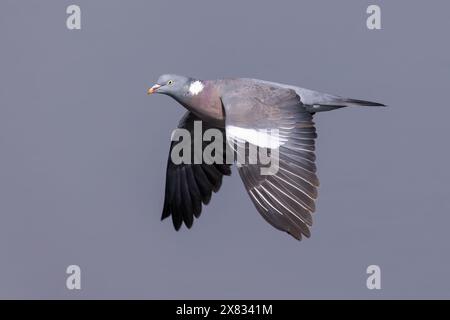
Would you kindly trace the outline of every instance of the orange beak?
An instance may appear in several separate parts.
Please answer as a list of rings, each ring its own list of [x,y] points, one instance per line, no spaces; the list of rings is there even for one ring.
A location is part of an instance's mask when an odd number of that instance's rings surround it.
[[[162,86],[158,84],[155,84],[155,85],[148,89],[147,94],[149,95],[154,93]]]

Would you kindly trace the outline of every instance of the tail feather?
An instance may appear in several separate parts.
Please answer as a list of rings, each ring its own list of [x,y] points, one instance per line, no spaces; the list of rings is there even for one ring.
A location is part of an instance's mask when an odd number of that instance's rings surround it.
[[[355,99],[344,99],[344,101],[346,104],[362,106],[371,106],[382,107],[386,107],[386,105],[380,103],[368,101]]]
[[[298,87],[289,86],[288,88],[294,89],[301,99],[307,110],[311,112],[317,112],[328,111],[337,109],[345,107],[358,106],[366,106],[381,107],[385,107],[385,105],[380,103],[356,99],[346,98],[336,95],[329,94],[320,92]]]

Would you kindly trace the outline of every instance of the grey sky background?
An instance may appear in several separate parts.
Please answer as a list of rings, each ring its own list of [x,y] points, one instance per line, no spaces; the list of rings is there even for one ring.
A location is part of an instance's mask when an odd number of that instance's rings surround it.
[[[450,28],[449,1],[105,1],[2,1],[0,5],[0,298],[319,298],[450,298],[450,236],[448,231],[450,222],[448,123],[450,112],[448,103],[450,52],[446,34]],[[299,242],[271,227],[261,218],[248,197],[235,169],[190,231],[175,232],[170,221],[160,222],[170,135],[185,110],[165,96],[146,97],[146,90],[160,74],[170,72],[206,79],[225,77],[252,77],[297,85],[321,91],[386,103],[390,108],[345,109],[316,115],[320,192],[311,239]],[[370,3],[382,6],[382,30],[372,32],[366,28],[366,9]],[[72,263],[82,268],[82,291],[67,291],[65,268]],[[82,30],[72,32],[65,27],[67,5],[79,4],[82,11]],[[382,290],[367,290],[365,268],[373,263],[382,267]]]

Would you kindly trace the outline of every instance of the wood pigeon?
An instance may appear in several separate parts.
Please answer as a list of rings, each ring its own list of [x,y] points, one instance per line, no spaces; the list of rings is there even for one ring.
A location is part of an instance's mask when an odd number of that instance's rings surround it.
[[[165,74],[148,90],[148,94],[158,93],[170,96],[185,107],[188,111],[181,120],[178,127],[194,132],[194,121],[202,121],[202,133],[211,128],[219,129],[225,136],[226,146],[237,152],[236,145],[241,144],[248,145],[243,150],[248,150],[248,146],[267,147],[267,130],[276,130],[276,144],[269,143],[271,151],[276,150],[278,165],[278,169],[275,174],[261,174],[262,163],[238,163],[238,171],[246,190],[257,210],[267,222],[278,229],[286,232],[301,241],[302,236],[310,237],[310,228],[318,192],[319,181],[316,174],[315,155],[315,145],[316,131],[313,117],[316,112],[328,111],[345,107],[371,106],[380,107],[385,105],[378,103],[342,97],[301,88],[296,86],[254,79],[242,78],[211,80],[201,80],[173,74]],[[212,192],[216,192],[220,189],[223,175],[231,175],[230,163],[224,162],[204,163],[174,163],[169,153],[166,176],[165,196],[162,219],[172,216],[173,225],[178,231],[183,223],[190,229],[195,218],[199,218],[203,205],[208,205]],[[173,140],[170,150],[177,144]],[[207,143],[203,142],[203,150]]]

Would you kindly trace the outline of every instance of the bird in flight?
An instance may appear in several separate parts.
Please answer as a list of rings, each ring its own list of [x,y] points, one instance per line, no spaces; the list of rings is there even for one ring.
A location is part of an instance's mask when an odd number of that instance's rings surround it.
[[[319,182],[316,172],[315,157],[315,140],[317,136],[313,116],[318,112],[328,111],[346,107],[357,107],[361,106],[380,107],[386,106],[379,103],[342,97],[284,84],[254,79],[242,78],[211,80],[201,80],[173,74],[166,74],[159,77],[158,82],[148,90],[148,94],[163,94],[173,98],[188,110],[179,123],[178,128],[194,133],[195,121],[201,121],[203,132],[212,128],[220,130],[225,136],[224,143],[238,153],[249,150],[249,146],[270,148],[271,152],[276,151],[277,169],[274,174],[262,174],[263,163],[238,163],[238,171],[247,192],[257,210],[267,222],[277,229],[284,231],[300,241],[302,236],[309,237]],[[212,192],[218,192],[221,186],[223,176],[231,174],[230,163],[223,162],[179,163],[173,161],[169,153],[166,176],[165,198],[161,220],[171,216],[175,230],[179,230],[183,223],[190,229],[195,219],[201,215],[202,207],[210,202]],[[271,129],[277,133],[274,139],[268,134]],[[172,141],[170,151],[175,147],[176,143]],[[248,147],[235,148],[243,144]]]

